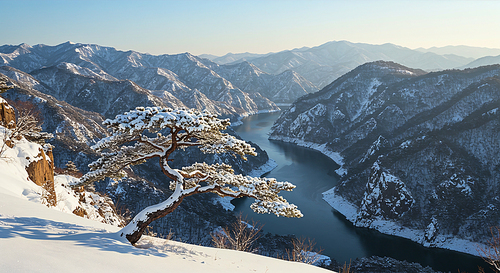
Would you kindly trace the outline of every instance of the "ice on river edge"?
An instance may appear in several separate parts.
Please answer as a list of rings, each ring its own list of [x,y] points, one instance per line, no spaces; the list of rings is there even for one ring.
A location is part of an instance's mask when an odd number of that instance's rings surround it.
[[[478,247],[487,248],[486,246],[478,243],[463,239],[455,238],[450,235],[437,235],[436,239],[429,245],[425,239],[425,230],[418,230],[405,227],[391,221],[380,219],[376,219],[370,224],[369,228],[374,229],[384,234],[405,238],[426,246],[451,250],[469,254],[476,256],[481,256],[478,251]],[[353,204],[335,193],[335,188],[333,188],[323,193],[323,199],[333,208],[346,217],[347,220],[354,224],[355,224],[358,212],[358,208]]]
[[[326,147],[326,144],[320,144],[309,142],[304,141],[300,139],[281,136],[270,136],[269,139],[272,140],[276,140],[295,144],[299,146],[306,147],[320,152],[331,159],[337,164],[339,165],[339,168],[334,171],[340,176],[347,174],[347,169],[343,168],[344,164],[343,157],[337,152],[332,151]]]

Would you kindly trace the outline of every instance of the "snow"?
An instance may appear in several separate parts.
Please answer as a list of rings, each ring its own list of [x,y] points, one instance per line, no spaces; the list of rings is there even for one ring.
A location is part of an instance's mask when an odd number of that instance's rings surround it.
[[[219,203],[225,210],[229,211],[233,211],[235,208],[235,206],[230,202],[235,198],[229,196],[223,197],[218,196],[214,201],[214,203]]]
[[[270,159],[266,162],[266,163],[259,167],[260,168],[255,169],[248,173],[248,176],[256,177],[260,177],[264,174],[269,172],[276,168],[278,165],[274,160]],[[218,196],[214,201],[214,202],[218,203],[226,210],[232,211],[236,208],[235,207],[231,202],[234,198],[229,196],[223,197]]]
[[[267,162],[258,168],[253,170],[249,173],[248,172],[248,176],[259,177],[271,171],[277,167],[278,165],[273,159],[269,159]]]
[[[4,272],[148,272],[180,272],[327,272],[326,270],[305,264],[285,261],[244,252],[197,246],[145,236],[135,248],[116,234],[118,228],[51,209],[39,204],[0,192],[0,236],[2,240],[0,247],[0,267]]]

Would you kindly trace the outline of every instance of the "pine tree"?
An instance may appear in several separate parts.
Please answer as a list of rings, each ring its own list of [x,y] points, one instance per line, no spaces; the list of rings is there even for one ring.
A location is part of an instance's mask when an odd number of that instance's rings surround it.
[[[123,169],[129,165],[140,164],[151,158],[158,158],[162,172],[171,179],[170,186],[173,193],[168,199],[159,204],[148,207],[136,215],[128,225],[120,231],[120,235],[126,237],[133,245],[138,241],[146,228],[151,222],[165,216],[173,211],[182,201],[184,197],[200,193],[212,192],[222,196],[228,196],[236,198],[247,196],[256,199],[251,208],[258,213],[272,213],[278,216],[293,217],[302,217],[301,213],[295,205],[289,203],[282,197],[278,195],[280,191],[291,191],[295,186],[287,182],[279,182],[272,178],[258,178],[234,174],[232,167],[226,164],[214,164],[198,163],[178,169],[174,169],[169,166],[171,154],[176,150],[188,147],[196,147],[205,153],[230,153],[241,157],[246,160],[246,155],[256,155],[255,149],[245,142],[223,132],[230,124],[228,119],[222,120],[207,112],[201,112],[197,110],[174,110],[169,108],[151,107],[145,108],[139,107],[121,115],[117,115],[113,120],[108,119],[104,123],[112,132],[111,136],[103,139],[91,148],[101,153],[101,157],[89,165],[90,171],[81,178],[79,186],[89,184],[107,177],[114,178],[120,178],[126,175]]]
[[[77,174],[80,172],[79,170],[74,163],[75,162],[69,161],[68,161],[65,166],[65,173],[72,175]]]

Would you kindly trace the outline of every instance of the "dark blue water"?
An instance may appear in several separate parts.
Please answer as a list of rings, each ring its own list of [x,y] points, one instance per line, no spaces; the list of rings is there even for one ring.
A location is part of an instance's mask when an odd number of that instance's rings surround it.
[[[406,239],[385,235],[373,230],[355,227],[340,214],[331,208],[322,198],[322,193],[336,185],[338,178],[333,171],[338,167],[332,160],[317,151],[292,144],[268,140],[268,132],[280,113],[269,113],[256,115],[245,118],[242,125],[235,128],[236,132],[245,140],[255,142],[268,153],[269,157],[276,161],[279,166],[265,176],[275,178],[279,181],[289,181],[298,187],[292,192],[285,192],[281,194],[291,203],[298,205],[305,217],[298,219],[292,219],[270,215],[256,214],[249,208],[252,199],[239,199],[232,201],[236,206],[236,211],[241,212],[264,226],[264,231],[283,235],[290,234],[307,237],[315,239],[317,246],[322,248],[324,254],[333,258],[342,264],[356,258],[375,255],[392,257],[401,260],[420,263],[425,266],[430,266],[436,270],[456,272],[460,271],[477,272],[477,265],[487,268],[481,258],[446,250],[427,248]]]

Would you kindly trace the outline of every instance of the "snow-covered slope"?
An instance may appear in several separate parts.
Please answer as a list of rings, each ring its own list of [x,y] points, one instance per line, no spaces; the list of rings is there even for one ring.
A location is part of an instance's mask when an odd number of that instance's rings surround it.
[[[455,248],[453,240],[460,239],[470,243],[483,242],[489,237],[489,227],[499,225],[499,189],[500,173],[499,166],[500,141],[498,137],[500,97],[500,65],[464,70],[451,70],[429,73],[388,62],[375,62],[363,65],[346,74],[319,92],[302,97],[280,116],[272,128],[271,139],[283,140],[311,146],[329,154],[342,168],[336,172],[342,175],[339,185],[327,195],[332,205],[344,214],[357,226],[369,227],[388,233],[411,238],[425,245]],[[426,230],[434,229],[433,236],[424,236]],[[386,221],[383,226],[379,221]],[[473,246],[471,252],[476,253]]]
[[[166,272],[204,272],[208,273],[237,272],[332,272],[316,267],[299,263],[280,260],[248,253],[204,247],[149,237],[145,236],[135,248],[115,234],[119,228],[60,212],[0,191],[0,234],[2,241],[0,248],[0,266],[3,272],[103,272]]]
[[[280,260],[248,253],[192,245],[145,236],[135,248],[117,235],[118,227],[74,215],[70,211],[79,200],[68,191],[59,189],[60,205],[50,208],[41,203],[42,189],[27,179],[25,167],[27,156],[32,156],[38,152],[39,145],[20,140],[13,149],[9,149],[0,159],[0,172],[2,176],[0,187],[0,266],[3,272],[106,272],[165,272],[166,267],[171,272],[320,272],[328,272],[323,269],[305,264]],[[70,183],[74,179],[67,176],[61,176],[57,178],[59,185]],[[89,198],[96,199],[97,197],[89,195]]]
[[[291,103],[301,96],[318,91],[317,87],[309,81],[292,70],[287,70],[277,75],[272,75],[261,70],[249,62],[243,62],[231,65],[220,65],[203,59],[203,63],[223,77],[227,79],[247,93],[259,93],[263,96],[277,103]]]

